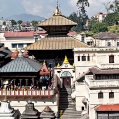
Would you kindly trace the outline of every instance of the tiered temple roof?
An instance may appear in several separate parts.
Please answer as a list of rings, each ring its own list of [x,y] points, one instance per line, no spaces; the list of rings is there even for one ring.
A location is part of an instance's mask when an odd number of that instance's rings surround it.
[[[47,37],[40,40],[30,45],[25,48],[27,50],[57,50],[68,49],[72,49],[78,47],[89,47],[84,43],[83,43],[78,40],[71,37],[65,36],[67,37]]]
[[[43,28],[43,29],[47,31],[48,35],[47,37],[40,40],[26,47],[25,49],[30,50],[65,50],[72,49],[78,47],[88,47],[85,43],[81,42],[78,40],[74,38],[68,36],[66,35],[70,32],[69,31],[72,27],[77,25],[78,24],[68,19],[63,16],[62,15],[60,9],[59,11],[58,3],[55,11],[52,17],[40,23],[39,24],[38,26]]]

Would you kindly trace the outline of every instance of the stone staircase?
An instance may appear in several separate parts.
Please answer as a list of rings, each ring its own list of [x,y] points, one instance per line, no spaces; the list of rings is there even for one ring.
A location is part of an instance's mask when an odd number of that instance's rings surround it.
[[[71,96],[71,89],[69,88],[62,88],[64,89],[60,89],[60,94],[59,109],[59,113],[60,119],[80,119],[81,117],[81,112],[75,110],[75,105],[72,101]]]

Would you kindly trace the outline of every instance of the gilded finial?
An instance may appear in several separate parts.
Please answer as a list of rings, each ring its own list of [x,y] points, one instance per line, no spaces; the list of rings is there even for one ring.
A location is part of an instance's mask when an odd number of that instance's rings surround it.
[[[60,64],[58,62],[57,67],[60,67]]]
[[[5,96],[3,101],[6,102],[8,101],[6,96]]]
[[[69,63],[67,56],[66,55],[63,63],[67,64],[68,63]]]
[[[56,16],[61,16],[62,15],[60,9],[59,11],[59,7],[58,0],[57,0],[57,4],[56,9],[53,15]]]
[[[75,67],[75,66],[74,62],[72,66]]]
[[[44,59],[43,65],[46,65],[46,63]]]

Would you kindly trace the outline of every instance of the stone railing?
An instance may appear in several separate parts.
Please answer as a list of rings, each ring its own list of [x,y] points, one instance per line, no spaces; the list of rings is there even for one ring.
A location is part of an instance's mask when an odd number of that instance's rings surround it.
[[[25,97],[29,96],[36,97],[50,97],[54,95],[55,93],[55,91],[50,89],[46,90],[25,90],[27,91],[21,90],[12,90],[14,91],[10,90],[0,90],[0,96],[8,96],[13,97],[11,96],[19,97],[23,97],[21,96]]]
[[[98,87],[96,88],[101,87],[119,87],[119,81],[118,81],[114,79],[111,80],[111,79],[107,80],[103,80],[99,81],[99,80],[94,81],[90,81],[90,83],[88,83],[89,87],[91,88],[95,87],[94,88]]]
[[[101,68],[105,68],[103,69],[108,68],[119,68],[119,64],[113,64],[109,63],[111,64],[100,64],[99,67]]]

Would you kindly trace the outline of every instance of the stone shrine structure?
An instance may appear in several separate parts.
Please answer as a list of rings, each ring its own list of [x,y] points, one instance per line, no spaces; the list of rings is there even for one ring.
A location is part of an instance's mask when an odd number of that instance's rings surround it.
[[[18,111],[15,110],[11,107],[9,101],[8,103],[6,96],[5,99],[1,102],[0,113],[0,118],[5,119],[19,119],[19,115]]]
[[[27,105],[26,103],[26,108],[24,112],[22,113],[21,118],[22,119],[39,119],[38,114],[38,109],[37,111],[34,107],[34,103],[30,102],[29,101]]]
[[[55,118],[55,114],[54,113],[49,106],[46,106],[42,113],[41,112],[40,119],[54,119]]]

